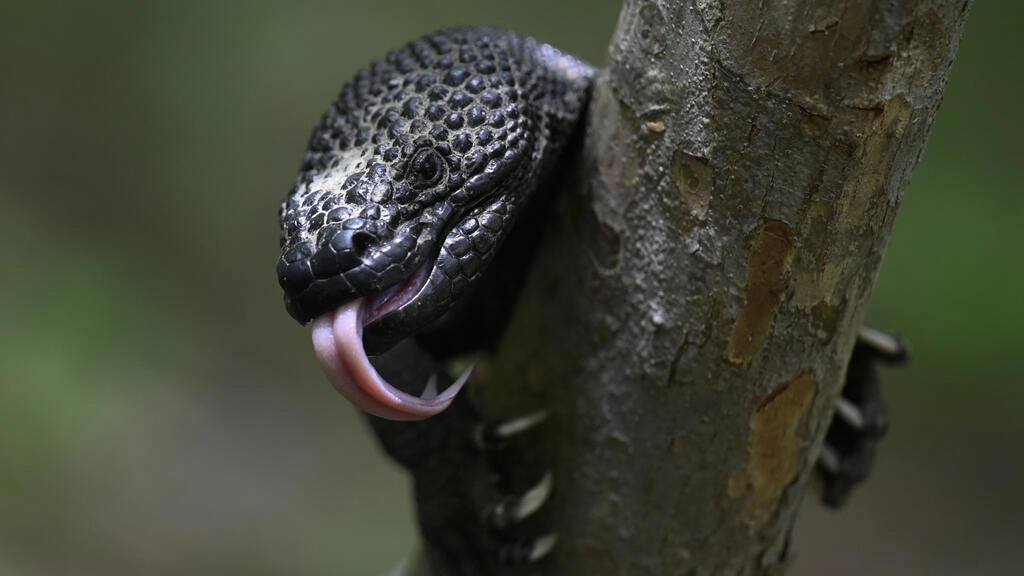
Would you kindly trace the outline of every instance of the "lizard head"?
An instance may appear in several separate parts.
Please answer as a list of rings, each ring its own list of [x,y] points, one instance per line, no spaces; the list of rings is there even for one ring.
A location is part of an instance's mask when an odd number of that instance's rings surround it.
[[[452,399],[454,386],[432,399],[415,397],[396,390],[377,376],[366,356],[384,352],[399,341],[423,331],[442,318],[485,271],[535,180],[543,139],[526,77],[512,72],[518,38],[496,30],[493,35],[450,30],[414,42],[361,71],[345,88],[314,130],[297,181],[280,209],[281,254],[276,267],[288,312],[301,323],[314,322],[314,342],[320,360],[336,388],[368,412],[395,419],[423,418],[443,410]]]

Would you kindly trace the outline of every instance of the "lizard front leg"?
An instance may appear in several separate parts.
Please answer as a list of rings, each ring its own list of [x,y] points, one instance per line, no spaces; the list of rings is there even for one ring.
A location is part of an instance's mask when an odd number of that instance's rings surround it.
[[[545,413],[539,412],[497,422],[483,422],[468,393],[457,396],[449,408],[433,418],[415,422],[401,422],[370,416],[369,421],[385,451],[412,474],[420,528],[426,540],[426,557],[438,574],[492,574],[502,566],[538,562],[550,552],[557,540],[535,515],[548,500],[553,483],[550,471],[538,471],[533,486],[511,486],[503,471],[524,461],[523,452],[530,444],[530,435],[536,433],[545,420]],[[441,391],[454,380],[439,362],[410,340],[371,360],[379,372],[395,386],[410,394],[419,395],[432,379]]]

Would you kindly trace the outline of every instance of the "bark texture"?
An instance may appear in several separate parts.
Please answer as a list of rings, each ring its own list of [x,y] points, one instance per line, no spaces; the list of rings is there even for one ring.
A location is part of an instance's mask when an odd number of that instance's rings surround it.
[[[542,406],[552,412],[533,464],[553,466],[557,487],[545,518],[561,537],[554,556],[536,573],[573,575],[762,574],[783,569],[783,549],[832,414],[832,407],[899,206],[938,109],[971,0],[689,0],[682,2],[636,0],[625,3],[591,106],[583,152],[566,189],[488,383],[474,387],[474,401],[488,417],[508,416]],[[536,480],[536,467],[524,466],[523,484]]]
[[[955,54],[971,0],[627,0],[593,97],[580,157],[560,167],[565,176],[544,242],[498,355],[481,366],[464,406],[486,419],[502,419],[543,408],[551,415],[543,427],[484,459],[456,445],[431,457],[437,464],[416,478],[420,518],[427,545],[412,574],[543,574],[576,575],[763,574],[783,571],[785,545],[826,432],[858,328],[909,178],[923,151]],[[547,467],[555,474],[554,496],[538,516],[500,536],[514,542],[555,530],[561,539],[552,557],[526,568],[502,567],[493,551],[469,549],[474,538],[490,543],[473,522],[475,493],[502,477],[501,491],[517,493],[534,484]],[[453,410],[436,424],[443,439],[466,419]],[[462,554],[439,553],[438,541],[462,541]]]

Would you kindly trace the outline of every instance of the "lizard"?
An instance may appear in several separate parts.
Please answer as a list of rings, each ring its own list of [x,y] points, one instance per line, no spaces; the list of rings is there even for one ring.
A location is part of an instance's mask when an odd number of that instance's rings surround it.
[[[597,69],[541,41],[497,28],[466,27],[441,30],[413,41],[369,65],[348,82],[313,131],[293,188],[280,207],[281,249],[277,272],[287,311],[301,324],[311,323],[316,356],[333,387],[366,413],[385,450],[413,474],[422,532],[427,536],[429,561],[441,573],[487,573],[490,564],[529,564],[542,560],[558,537],[526,522],[540,510],[551,491],[551,473],[541,474],[535,486],[510,489],[498,480],[479,484],[528,446],[512,442],[544,422],[543,410],[502,422],[485,422],[459,391],[469,379],[473,366],[454,376],[445,369],[453,357],[495,348],[537,245],[538,229],[553,193],[551,182],[582,126]],[[875,445],[886,430],[886,415],[877,384],[876,361],[901,362],[907,355],[902,340],[863,326],[817,469],[825,504],[839,506],[871,468]]]

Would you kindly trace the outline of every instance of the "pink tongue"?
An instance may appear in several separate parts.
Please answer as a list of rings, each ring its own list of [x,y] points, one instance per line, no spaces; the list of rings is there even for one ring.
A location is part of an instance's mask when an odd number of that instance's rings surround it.
[[[323,369],[335,389],[364,411],[377,416],[393,420],[421,420],[437,414],[447,408],[461,388],[466,378],[461,378],[441,394],[432,397],[428,387],[427,398],[416,397],[397,389],[381,377],[370,363],[362,345],[362,333],[361,310],[365,301],[361,297],[315,319],[312,326],[312,338],[315,351]]]

